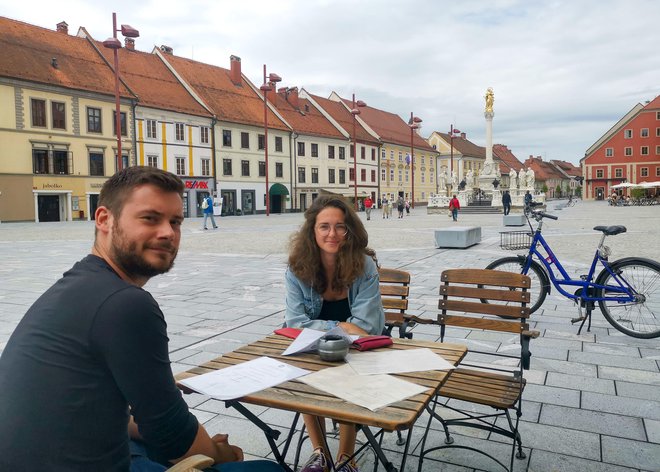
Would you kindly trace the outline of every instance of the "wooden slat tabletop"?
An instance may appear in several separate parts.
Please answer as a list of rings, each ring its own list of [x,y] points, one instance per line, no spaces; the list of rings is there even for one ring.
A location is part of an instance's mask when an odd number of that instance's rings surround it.
[[[297,380],[287,382],[238,399],[242,403],[258,405],[331,418],[341,422],[356,423],[381,428],[387,431],[405,430],[410,428],[449,375],[448,371],[426,371],[394,375],[405,380],[429,387],[428,391],[374,412],[321,391]],[[291,356],[282,356],[282,352],[288,347],[292,340],[283,336],[272,334],[263,339],[240,348],[176,376],[179,380],[244,362],[263,356],[267,356],[310,371],[316,371],[340,364],[322,361],[316,353],[299,354]],[[456,366],[467,353],[466,347],[458,344],[438,343],[425,341],[393,338],[394,345],[381,349],[407,349],[428,348]]]

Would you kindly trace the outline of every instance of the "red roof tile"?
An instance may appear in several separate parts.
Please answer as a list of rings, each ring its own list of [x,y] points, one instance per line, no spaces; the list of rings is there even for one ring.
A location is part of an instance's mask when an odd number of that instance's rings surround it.
[[[298,109],[285,98],[283,93],[277,93],[274,98],[270,91],[268,97],[278,111],[297,133],[302,134],[313,135],[346,140],[345,136],[308,100],[303,98],[298,98]]]
[[[382,141],[399,145],[410,146],[411,140],[411,131],[406,121],[396,114],[388,112],[369,106],[360,108],[361,114],[359,115],[380,137]],[[419,135],[413,132],[413,143],[415,148],[432,152],[436,151]],[[352,107],[352,100],[342,99],[349,108]]]
[[[64,33],[35,26],[0,16],[0,76],[15,78],[45,84],[106,94],[114,96],[114,73],[94,50],[86,39]],[[122,86],[120,92],[122,96],[130,96],[129,92]],[[52,64],[54,59],[56,67]]]
[[[551,160],[550,162],[554,165],[559,168],[568,175],[574,177],[582,176],[582,172],[581,168],[576,166],[569,162],[558,160]]]
[[[310,95],[334,120],[338,122],[341,127],[353,138],[353,119],[351,114],[342,103],[311,94]],[[357,141],[378,146],[380,144],[378,140],[372,136],[369,132],[365,130],[359,122],[356,122],[356,129]]]
[[[499,160],[500,172],[507,175],[512,167],[517,173],[523,166],[523,165],[506,145],[498,144],[493,144],[493,153]]]
[[[139,105],[201,116],[211,116],[210,112],[197,102],[159,58],[153,54],[122,48],[119,52],[119,66],[121,78],[136,95],[139,99]],[[113,53],[100,43],[96,42],[99,50],[112,65],[113,63]]]
[[[525,168],[531,167],[534,171],[536,181],[546,181],[552,179],[561,179],[565,178],[563,174],[558,170],[549,162],[544,161],[538,157],[530,157],[524,162]]]
[[[241,76],[241,85],[235,85],[230,78],[230,71],[227,69],[168,54],[163,54],[164,58],[176,71],[194,90],[211,109],[218,119],[223,121],[258,126],[264,126],[264,105],[263,100],[252,88],[245,78]],[[288,126],[269,109],[268,114],[268,122],[269,128],[284,130],[289,130]]]
[[[466,138],[458,137],[459,138],[454,137],[453,142],[453,147],[460,153],[464,156],[486,159],[486,149],[473,143]],[[448,143],[452,142],[448,133],[442,133],[438,132],[439,135]]]

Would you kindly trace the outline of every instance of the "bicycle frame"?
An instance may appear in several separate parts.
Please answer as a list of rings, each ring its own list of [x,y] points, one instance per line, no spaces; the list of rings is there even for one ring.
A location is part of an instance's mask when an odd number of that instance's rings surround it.
[[[587,302],[605,301],[605,297],[594,296],[601,289],[607,289],[607,301],[616,301],[622,303],[636,301],[633,288],[619,275],[613,271],[607,258],[601,255],[601,250],[605,236],[602,237],[593,259],[587,275],[577,279],[572,279],[558,260],[541,233],[542,222],[535,231],[524,265],[522,273],[527,274],[530,268],[534,256],[541,262],[554,287],[565,297],[575,300],[581,300]],[[618,285],[603,285],[592,282],[599,262],[611,275]],[[567,292],[565,286],[582,288],[579,294]],[[539,243],[548,255],[544,255],[538,249]],[[556,276],[553,264],[561,277]],[[611,296],[616,293],[621,295]]]

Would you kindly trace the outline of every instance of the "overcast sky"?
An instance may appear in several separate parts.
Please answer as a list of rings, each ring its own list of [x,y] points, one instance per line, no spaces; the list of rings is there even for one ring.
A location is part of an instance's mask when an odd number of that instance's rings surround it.
[[[484,0],[480,1],[400,0],[185,0],[156,0],[104,2],[68,0],[59,1],[2,1],[0,15],[49,28],[64,20],[73,34],[83,25],[95,39],[103,40],[112,34],[112,12],[116,10],[119,23],[127,23],[141,31],[135,47],[146,52],[163,43],[174,48],[174,54],[228,68],[230,54],[242,58],[243,71],[255,84],[261,84],[263,63],[284,79],[281,85],[303,87],[313,94],[328,96],[332,90],[349,99],[352,93],[374,107],[398,114],[407,120],[411,111],[424,120],[421,132],[426,137],[433,131],[448,132],[451,124],[467,134],[471,141],[485,146],[484,93],[489,86],[495,90],[493,141],[507,145],[522,162],[530,154],[577,163],[589,147],[637,103],[644,103],[660,94],[660,61],[657,48],[660,43],[660,1],[654,0]]]

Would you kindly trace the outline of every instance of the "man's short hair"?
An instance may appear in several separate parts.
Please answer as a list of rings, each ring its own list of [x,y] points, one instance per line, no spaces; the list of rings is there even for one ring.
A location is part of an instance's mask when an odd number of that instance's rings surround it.
[[[124,169],[118,172],[105,182],[101,190],[99,198],[98,205],[106,207],[115,217],[119,217],[126,201],[137,187],[147,184],[152,185],[165,192],[177,193],[182,196],[185,188],[181,179],[177,176],[169,172],[154,167],[146,166],[132,166]]]

